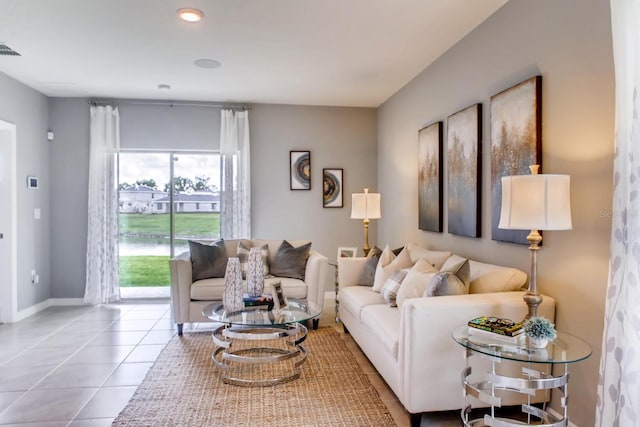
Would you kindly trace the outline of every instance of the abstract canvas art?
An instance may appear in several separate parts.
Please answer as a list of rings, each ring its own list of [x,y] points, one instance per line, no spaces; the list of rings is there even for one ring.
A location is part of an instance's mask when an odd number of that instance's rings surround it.
[[[453,234],[472,237],[480,237],[480,206],[481,184],[481,133],[482,113],[481,104],[476,104],[449,116],[447,122],[447,195],[448,231]]]
[[[425,127],[418,132],[418,203],[419,229],[428,231],[441,232],[443,220],[442,215],[442,204],[443,196],[442,192],[443,180],[442,171],[443,127],[442,122],[437,122]]]
[[[530,231],[498,229],[501,209],[501,177],[513,175],[529,175],[529,165],[541,165],[541,96],[542,76],[535,76],[491,97],[491,178],[492,240],[528,244],[526,237]]]
[[[323,207],[328,208],[339,208],[343,207],[343,169],[339,168],[323,168]]]
[[[290,190],[311,190],[311,174],[310,151],[290,151]]]

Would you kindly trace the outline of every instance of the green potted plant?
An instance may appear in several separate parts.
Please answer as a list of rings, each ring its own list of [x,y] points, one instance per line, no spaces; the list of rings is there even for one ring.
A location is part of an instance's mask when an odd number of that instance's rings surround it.
[[[539,348],[545,348],[549,341],[553,341],[557,336],[557,334],[553,324],[550,320],[543,317],[539,317],[532,317],[526,320],[524,324],[524,328],[525,334],[529,337],[529,341],[532,347]]]

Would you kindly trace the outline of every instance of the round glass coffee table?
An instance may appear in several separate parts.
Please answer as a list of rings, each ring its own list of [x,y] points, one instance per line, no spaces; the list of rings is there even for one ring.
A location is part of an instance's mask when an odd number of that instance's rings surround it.
[[[247,307],[240,311],[230,312],[225,310],[221,303],[213,303],[203,308],[203,315],[211,320],[223,324],[212,332],[213,341],[216,347],[211,357],[216,368],[220,369],[222,379],[224,383],[245,386],[270,386],[294,380],[300,376],[300,366],[306,361],[307,353],[302,344],[307,336],[307,327],[302,323],[320,315],[321,309],[318,305],[312,302],[290,300],[285,308],[269,310],[265,307]]]

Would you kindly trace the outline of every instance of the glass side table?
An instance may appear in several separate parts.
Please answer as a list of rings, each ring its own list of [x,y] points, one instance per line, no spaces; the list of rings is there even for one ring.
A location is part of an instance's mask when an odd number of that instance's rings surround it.
[[[592,352],[591,347],[584,341],[568,333],[558,332],[558,337],[542,349],[528,347],[526,343],[518,344],[507,343],[482,336],[477,338],[468,334],[468,325],[457,327],[452,333],[453,340],[465,348],[466,367],[462,372],[462,386],[466,401],[466,407],[461,410],[461,418],[464,426],[495,426],[504,427],[528,425],[532,424],[531,416],[536,417],[550,427],[564,427],[568,425],[567,407],[568,403],[568,391],[567,387],[569,378],[568,365],[588,358]],[[522,411],[526,416],[526,421],[496,417],[495,407],[501,407],[502,399],[496,394],[500,390],[527,395],[527,403],[522,405]],[[562,394],[560,401],[563,411],[560,418],[543,409],[531,405],[531,396],[538,390],[550,390],[558,388]],[[472,383],[469,378],[472,371],[470,358],[475,355],[491,361],[491,371],[485,373],[483,381]],[[496,364],[504,361],[525,362],[520,378],[496,374]],[[481,418],[470,419],[472,404],[471,397],[491,406],[490,413]],[[551,365],[563,365],[564,369],[561,375],[553,376],[538,368]]]

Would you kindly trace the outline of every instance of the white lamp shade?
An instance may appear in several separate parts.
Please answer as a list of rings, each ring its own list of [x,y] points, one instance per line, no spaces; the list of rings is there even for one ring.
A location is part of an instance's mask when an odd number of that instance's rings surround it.
[[[570,200],[570,177],[566,175],[555,175],[542,174],[538,175],[523,175],[502,177],[502,200],[500,220],[498,227],[502,229],[537,230],[568,230],[572,228]]]
[[[352,204],[351,219],[376,219],[381,218],[380,202],[381,198],[379,193],[368,193],[365,189],[365,193],[356,193],[352,194]]]

